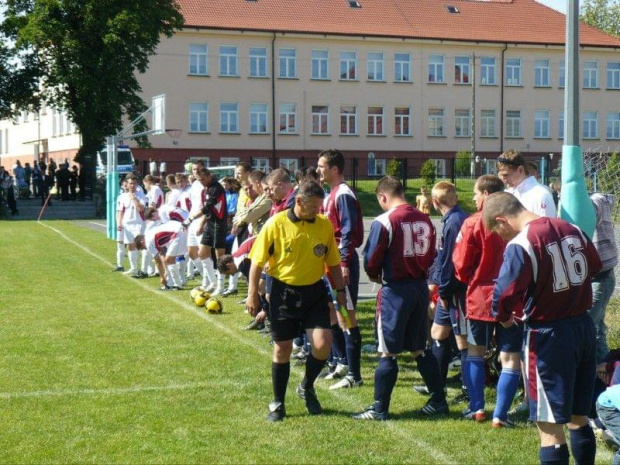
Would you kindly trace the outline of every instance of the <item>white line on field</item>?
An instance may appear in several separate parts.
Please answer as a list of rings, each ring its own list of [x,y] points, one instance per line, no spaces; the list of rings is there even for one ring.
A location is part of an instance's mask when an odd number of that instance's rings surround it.
[[[133,279],[127,276],[136,285],[145,290],[168,300],[172,303],[188,310],[241,343],[266,356],[271,356],[271,351],[253,343],[252,339],[233,330],[217,320],[217,317],[210,316],[188,303],[182,302],[173,297],[174,293],[158,291],[139,280]],[[415,437],[410,430],[403,429],[400,422],[388,421],[384,423],[387,428],[426,452],[438,462],[446,465],[456,463],[456,459],[435,448],[429,443]],[[40,221],[39,224],[53,231],[70,243],[99,261],[111,267],[112,263],[106,259],[94,253],[86,247],[70,238],[63,232]],[[341,391],[328,391],[327,387],[317,385],[318,389],[323,389],[327,393],[352,406],[352,409],[361,410],[364,406]],[[69,390],[61,391],[34,391],[42,394],[38,396],[47,395],[75,395],[74,391]],[[303,377],[303,370],[292,367],[297,373],[299,378]],[[135,389],[127,392],[138,392],[139,387],[118,389]],[[27,393],[14,393],[16,396],[27,397]],[[13,393],[4,393],[5,396],[11,396]],[[151,389],[147,387],[143,390],[156,390],[156,388]],[[59,392],[59,394],[51,394],[54,392]]]
[[[92,224],[103,227],[107,227],[107,224],[105,223],[101,223],[90,221],[88,222],[91,224]]]

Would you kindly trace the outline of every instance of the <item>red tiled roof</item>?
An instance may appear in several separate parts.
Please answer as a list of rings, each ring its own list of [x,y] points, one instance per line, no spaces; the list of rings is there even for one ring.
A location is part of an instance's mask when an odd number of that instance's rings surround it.
[[[358,0],[362,8],[351,8],[347,0],[177,0],[186,21],[186,27],[327,34],[416,38],[509,43],[552,44],[563,44],[565,40],[565,27],[566,19],[564,15],[533,0]],[[580,40],[582,45],[610,47],[620,47],[620,40],[581,23]],[[456,14],[449,13],[447,6],[454,6],[460,11]]]

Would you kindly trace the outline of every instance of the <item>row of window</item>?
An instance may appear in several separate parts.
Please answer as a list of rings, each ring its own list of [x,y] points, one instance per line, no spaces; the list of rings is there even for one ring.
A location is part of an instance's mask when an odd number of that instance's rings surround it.
[[[249,113],[249,134],[269,134],[269,107],[267,103],[250,104]],[[189,123],[190,133],[209,133],[209,104],[205,102],[194,102],[190,104]],[[239,103],[219,103],[220,122],[219,133],[239,134]],[[299,134],[297,105],[293,103],[281,103],[279,107],[278,121],[279,125],[277,130],[281,134]],[[366,112],[366,136],[386,136],[386,109],[380,106],[369,106]],[[339,109],[339,135],[359,135],[358,118],[359,108],[355,105],[341,105]],[[326,105],[312,105],[311,110],[311,135],[331,135],[330,126],[330,107]],[[412,136],[412,107],[395,107],[391,116],[393,127],[393,134],[397,136]],[[428,108],[428,137],[445,137],[446,115],[444,108]],[[454,137],[471,137],[471,109],[454,109]],[[522,110],[506,110],[505,138],[522,138]],[[496,109],[482,109],[480,115],[480,137],[497,137]],[[550,129],[550,110],[535,110],[534,115],[534,138],[551,138]],[[582,139],[599,139],[598,120],[598,112],[585,112],[583,116]],[[608,112],[606,139],[620,139],[620,112]],[[559,138],[563,139],[564,123],[563,112],[559,114]]]
[[[239,77],[239,58],[237,46],[224,45],[219,47],[219,76],[232,77]],[[360,81],[360,74],[357,51],[339,51],[338,79],[346,81]],[[298,78],[298,63],[297,50],[293,48],[280,48],[278,52],[278,78],[293,79]],[[366,52],[366,80],[383,82],[387,81],[386,54],[382,52]],[[193,44],[189,50],[189,75],[209,76],[208,61],[208,46],[204,44]],[[268,53],[266,47],[249,47],[249,76],[256,78],[268,78]],[[408,53],[393,53],[392,58],[392,79],[396,82],[413,82],[412,71],[412,56]],[[329,50],[312,50],[311,79],[318,80],[331,80]],[[428,56],[428,83],[447,84],[445,56],[437,54]],[[454,84],[471,84],[472,56],[454,56]],[[505,85],[510,86],[522,86],[523,78],[523,60],[519,58],[507,58],[505,64]],[[497,85],[497,57],[484,56],[480,58],[480,85]],[[534,63],[534,87],[552,87],[550,59],[536,59]],[[595,61],[582,61],[582,88],[599,88],[599,63]],[[606,62],[607,89],[620,89],[620,62]],[[565,87],[565,62],[560,60],[558,68],[558,87]]]

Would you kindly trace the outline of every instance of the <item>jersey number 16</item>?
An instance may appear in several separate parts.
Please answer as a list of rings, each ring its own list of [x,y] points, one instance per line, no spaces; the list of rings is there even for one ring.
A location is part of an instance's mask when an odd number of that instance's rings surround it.
[[[585,280],[588,273],[586,256],[580,251],[584,248],[581,240],[575,236],[567,236],[560,241],[560,245],[556,242],[552,242],[546,246],[547,251],[551,257],[553,264],[553,271],[554,283],[553,281],[554,292],[559,292],[568,289],[570,285],[577,286],[582,284]]]

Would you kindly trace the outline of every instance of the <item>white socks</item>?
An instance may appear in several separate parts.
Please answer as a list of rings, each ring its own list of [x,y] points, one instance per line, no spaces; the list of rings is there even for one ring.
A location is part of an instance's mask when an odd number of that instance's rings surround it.
[[[123,263],[125,258],[125,244],[122,242],[117,242],[117,251],[116,255],[117,259],[117,267],[123,267]]]
[[[215,285],[216,279],[215,271],[213,267],[213,262],[211,258],[206,258],[208,259],[202,260],[203,277],[202,284],[204,288],[208,287],[211,285]]]
[[[130,250],[128,254],[129,256],[130,266],[130,270],[137,274],[138,270],[138,250]]]
[[[183,287],[179,270],[179,266],[175,262],[175,264],[167,264],[168,276],[168,285],[179,287]]]

